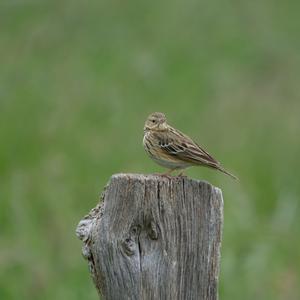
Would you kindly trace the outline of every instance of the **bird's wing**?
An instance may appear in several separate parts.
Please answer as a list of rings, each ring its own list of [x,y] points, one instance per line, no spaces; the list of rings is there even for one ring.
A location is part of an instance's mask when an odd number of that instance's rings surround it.
[[[216,168],[219,166],[219,162],[212,157],[209,153],[194,142],[187,136],[179,131],[174,129],[175,128],[170,128],[166,133],[157,135],[158,143],[160,147],[165,153],[174,157],[181,160],[195,164],[200,164],[205,165]]]

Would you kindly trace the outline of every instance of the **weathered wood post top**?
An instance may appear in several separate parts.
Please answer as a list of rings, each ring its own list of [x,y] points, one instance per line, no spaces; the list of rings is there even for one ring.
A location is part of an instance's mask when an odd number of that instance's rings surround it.
[[[120,300],[124,299],[137,300],[167,299],[171,300],[218,299],[218,283],[221,239],[223,218],[223,202],[221,190],[206,182],[182,177],[165,177],[158,175],[117,174],[112,176],[102,195],[102,200],[79,224],[77,228],[77,235],[83,242],[83,255],[87,259],[93,280],[102,299],[113,300]]]

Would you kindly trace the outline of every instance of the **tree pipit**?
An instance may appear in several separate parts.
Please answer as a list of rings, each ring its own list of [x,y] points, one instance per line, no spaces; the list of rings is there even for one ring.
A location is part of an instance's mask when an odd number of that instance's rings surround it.
[[[226,174],[235,179],[238,179],[236,177],[224,169],[219,162],[215,159],[205,150],[201,147],[189,137],[178,130],[168,125],[165,115],[159,112],[151,113],[145,122],[143,143],[144,147],[150,158],[160,165],[168,169],[168,172],[161,175],[169,175],[176,170],[183,170],[192,166],[203,166],[218,170]]]

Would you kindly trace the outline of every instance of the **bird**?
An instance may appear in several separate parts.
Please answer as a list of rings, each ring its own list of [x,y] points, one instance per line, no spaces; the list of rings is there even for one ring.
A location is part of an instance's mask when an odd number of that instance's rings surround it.
[[[160,112],[154,112],[149,115],[145,122],[144,128],[143,145],[145,150],[151,159],[155,161],[158,164],[168,169],[168,171],[160,175],[171,176],[171,173],[177,170],[181,170],[181,173],[177,176],[183,176],[184,170],[189,167],[194,166],[202,166],[217,170],[229,176],[234,179],[238,180],[238,178],[223,168],[223,166],[204,149],[200,146],[188,136],[168,124],[165,114]]]

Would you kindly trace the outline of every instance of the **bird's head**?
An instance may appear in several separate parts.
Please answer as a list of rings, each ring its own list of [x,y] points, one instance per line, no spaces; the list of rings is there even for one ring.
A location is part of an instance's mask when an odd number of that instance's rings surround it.
[[[145,123],[144,130],[152,130],[161,131],[166,129],[167,127],[166,118],[164,114],[159,112],[156,112],[149,115]]]

